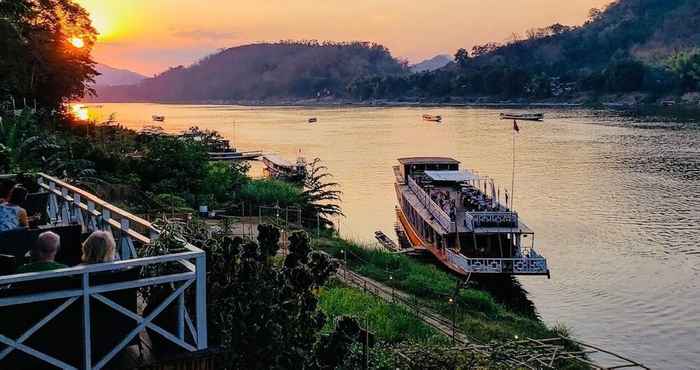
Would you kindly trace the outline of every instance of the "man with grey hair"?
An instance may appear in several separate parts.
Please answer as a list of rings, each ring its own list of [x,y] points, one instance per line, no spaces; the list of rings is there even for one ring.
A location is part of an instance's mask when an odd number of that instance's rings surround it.
[[[60,236],[50,230],[39,235],[31,253],[34,261],[18,268],[17,273],[24,273],[46,271],[67,268],[67,266],[54,261],[60,246]]]

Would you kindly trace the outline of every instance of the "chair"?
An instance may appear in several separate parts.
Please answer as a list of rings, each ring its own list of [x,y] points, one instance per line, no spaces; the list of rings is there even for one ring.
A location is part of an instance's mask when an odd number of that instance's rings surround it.
[[[20,206],[24,208],[29,216],[41,215],[40,220],[45,222],[39,222],[40,224],[44,223],[49,220],[48,214],[47,207],[49,199],[49,192],[40,192],[38,193],[32,193],[27,195],[27,199]]]
[[[17,267],[16,260],[15,256],[12,255],[0,254],[0,276],[6,275],[10,275],[15,273]]]

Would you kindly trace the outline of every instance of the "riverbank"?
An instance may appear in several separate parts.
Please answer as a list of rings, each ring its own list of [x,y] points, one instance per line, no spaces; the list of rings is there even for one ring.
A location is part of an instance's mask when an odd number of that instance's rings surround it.
[[[582,93],[570,96],[542,99],[520,98],[505,99],[497,96],[472,96],[464,97],[456,96],[437,98],[430,98],[408,97],[396,99],[377,99],[361,101],[353,99],[332,97],[302,99],[304,98],[274,98],[262,100],[237,99],[217,100],[132,100],[103,100],[98,97],[87,98],[83,102],[92,104],[127,103],[145,103],[175,105],[234,105],[254,107],[463,107],[486,108],[577,108],[647,109],[652,108],[700,110],[700,93],[689,93],[681,95],[669,95],[661,96],[637,92],[632,93],[597,95]]]

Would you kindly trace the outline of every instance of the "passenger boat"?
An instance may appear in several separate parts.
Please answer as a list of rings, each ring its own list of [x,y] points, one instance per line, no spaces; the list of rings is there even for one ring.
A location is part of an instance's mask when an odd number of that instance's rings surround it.
[[[159,115],[153,115],[152,118],[153,121],[156,122],[164,122],[165,120],[165,116]]]
[[[317,118],[313,117],[308,119],[308,123],[316,123],[318,121]]]
[[[298,157],[295,164],[290,161],[277,155],[271,154],[265,154],[261,159],[266,168],[264,169],[270,177],[292,182],[303,182],[306,178],[306,161],[302,156]]]
[[[541,121],[545,118],[543,113],[501,113],[500,115],[501,119],[512,119],[516,120],[537,121]]]
[[[442,116],[438,115],[434,115],[424,114],[422,117],[424,121],[437,122],[441,122],[442,120]]]
[[[395,189],[399,206],[396,210],[399,223],[406,232],[411,248],[427,250],[449,269],[459,274],[534,275],[549,275],[547,260],[534,250],[534,233],[520,219],[518,213],[501,203],[493,181],[470,171],[460,170],[460,162],[452,158],[432,157],[399,158],[399,165],[394,167],[395,179]]]

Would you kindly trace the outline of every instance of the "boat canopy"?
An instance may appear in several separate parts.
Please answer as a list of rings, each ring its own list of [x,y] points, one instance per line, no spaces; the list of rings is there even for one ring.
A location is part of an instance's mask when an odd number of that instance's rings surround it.
[[[477,180],[481,178],[479,176],[470,171],[464,170],[458,171],[425,171],[424,174],[432,180],[438,182],[464,182],[468,181]]]

